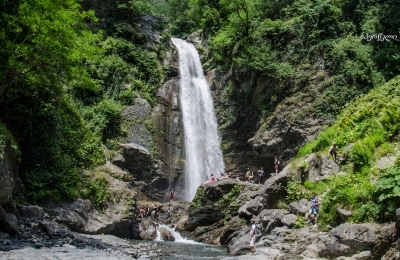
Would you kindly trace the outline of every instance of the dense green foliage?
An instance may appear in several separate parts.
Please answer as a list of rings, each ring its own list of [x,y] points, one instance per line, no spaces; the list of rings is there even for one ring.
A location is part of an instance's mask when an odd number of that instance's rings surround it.
[[[385,41],[367,40],[366,35],[397,35],[400,24],[399,16],[400,9],[395,0],[348,1],[314,0],[295,1],[291,0],[278,1],[266,0],[220,0],[175,0],[171,2],[171,7],[179,3],[179,12],[174,13],[173,28],[180,28],[180,32],[192,31],[201,28],[210,39],[209,59],[224,70],[234,67],[258,72],[270,79],[272,89],[266,89],[264,93],[258,93],[257,103],[265,104],[257,109],[264,116],[270,111],[289,93],[315,91],[319,95],[312,95],[313,107],[307,112],[332,119],[350,102],[356,97],[381,84],[399,73],[400,65],[398,40]],[[247,99],[237,100],[237,96],[231,95],[242,105],[256,101]],[[183,20],[188,27],[178,25]]]
[[[311,153],[320,152],[327,154],[327,150],[332,143],[336,143],[341,151],[350,144],[354,145],[338,155],[342,160],[341,167],[347,174],[340,177],[333,178],[325,182],[314,183],[307,181],[303,185],[294,183],[288,186],[288,200],[293,201],[304,197],[312,192],[319,194],[327,192],[323,199],[320,217],[322,224],[339,225],[340,220],[336,212],[337,207],[347,208],[354,212],[348,221],[359,222],[382,221],[393,219],[394,210],[400,206],[400,192],[398,182],[400,178],[399,161],[394,167],[382,172],[375,166],[377,160],[386,155],[393,155],[398,156],[396,149],[400,136],[400,77],[397,77],[382,86],[376,88],[347,107],[340,115],[333,125],[320,134],[318,138],[300,149],[299,156],[304,156]],[[377,179],[377,184],[372,184],[371,179]]]
[[[383,173],[375,168],[375,160],[395,150],[400,134],[400,78],[391,79],[400,73],[400,46],[397,40],[383,41],[369,40],[364,36],[376,34],[398,35],[400,26],[400,8],[396,0],[284,0],[280,1],[264,0],[136,0],[94,1],[7,0],[1,2],[0,58],[0,151],[4,149],[6,135],[11,135],[21,163],[20,174],[27,191],[19,199],[37,203],[70,199],[80,196],[92,199],[97,207],[103,206],[110,196],[107,192],[108,181],[102,174],[83,176],[81,171],[104,163],[102,144],[116,143],[125,134],[120,125],[122,109],[141,95],[153,106],[157,101],[155,92],[167,75],[162,66],[163,50],[169,43],[169,34],[184,37],[199,29],[210,40],[206,50],[202,50],[208,67],[217,67],[222,71],[240,70],[245,75],[270,82],[268,86],[251,96],[257,84],[248,83],[250,90],[239,89],[234,80],[226,83],[227,98],[234,101],[235,106],[217,108],[224,127],[230,127],[243,107],[253,107],[251,117],[246,117],[242,131],[235,131],[248,140],[249,128],[255,128],[248,121],[252,120],[262,125],[281,101],[294,104],[304,102],[313,103],[307,110],[296,111],[289,117],[296,120],[306,114],[333,120],[339,115],[337,122],[299,152],[299,157],[315,152],[326,153],[329,146],[335,141],[341,149],[353,142],[353,147],[340,155],[345,161],[342,166],[347,175],[319,183],[306,182],[302,184],[289,182],[287,202],[309,197],[310,193],[327,191],[321,211],[321,223],[339,224],[335,209],[339,206],[353,210],[351,221],[357,222],[391,218],[390,210],[399,206],[398,178],[400,165]],[[215,204],[226,206],[226,217],[238,209],[234,199],[239,191],[236,187]],[[144,21],[161,34],[162,38],[155,37],[140,25]],[[224,151],[231,150],[237,140],[224,140]],[[193,204],[201,205],[202,201],[197,191]],[[376,179],[377,183],[372,186],[371,179]],[[347,106],[356,99],[355,105]]]
[[[100,177],[96,176],[82,178],[82,170],[104,163],[102,142],[121,136],[120,123],[120,114],[124,105],[131,105],[139,95],[147,99],[151,104],[155,103],[155,91],[165,76],[158,60],[159,51],[157,43],[153,43],[153,52],[144,46],[150,41],[147,34],[134,29],[136,21],[145,13],[152,14],[154,6],[148,1],[119,1],[111,3],[104,9],[85,1],[80,6],[80,1],[73,0],[61,1],[35,0],[31,1],[1,1],[0,56],[2,60],[0,67],[0,110],[5,112],[0,114],[1,129],[8,129],[20,153],[20,175],[26,190],[19,199],[36,203],[73,199],[80,195],[92,198],[97,206],[103,205],[107,196],[97,191],[105,189]],[[163,23],[158,20],[157,30],[163,31]],[[1,130],[0,146],[4,136]]]

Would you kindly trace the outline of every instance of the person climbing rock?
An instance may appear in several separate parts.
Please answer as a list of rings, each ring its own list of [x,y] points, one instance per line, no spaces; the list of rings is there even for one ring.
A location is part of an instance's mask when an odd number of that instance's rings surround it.
[[[330,147],[328,156],[331,155],[332,155],[332,156],[334,160],[335,163],[337,159],[337,145],[335,143]]]
[[[262,166],[260,169],[261,170],[256,171],[258,172],[258,176],[259,184],[262,184],[264,175],[264,171]]]

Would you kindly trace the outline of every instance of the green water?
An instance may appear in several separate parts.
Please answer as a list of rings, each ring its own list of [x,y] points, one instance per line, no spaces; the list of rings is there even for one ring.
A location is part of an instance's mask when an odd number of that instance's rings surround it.
[[[140,243],[144,243],[157,244],[155,248],[160,249],[163,255],[153,259],[168,260],[192,260],[211,259],[215,259],[215,260],[224,258],[229,256],[226,247],[208,245],[206,244],[187,244],[175,242],[159,241],[161,242],[149,241],[140,241]]]

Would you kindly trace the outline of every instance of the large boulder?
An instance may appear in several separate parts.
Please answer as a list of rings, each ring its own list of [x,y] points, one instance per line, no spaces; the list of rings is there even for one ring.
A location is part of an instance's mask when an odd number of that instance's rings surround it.
[[[281,221],[282,221],[282,224],[290,228],[291,228],[295,225],[297,218],[297,216],[293,214],[288,214],[284,216]]]
[[[305,159],[305,163],[308,165],[307,170],[307,175],[305,178],[310,180],[313,181],[319,181],[327,179],[330,175],[335,175],[340,172],[340,170],[339,165],[334,162],[335,161],[330,160],[328,156],[326,155],[311,154]]]
[[[134,143],[126,143],[124,144],[119,144],[122,148],[123,152],[123,157],[125,158],[125,162],[124,169],[128,170],[135,178],[141,175],[150,175],[150,169],[152,165],[151,154],[149,150],[142,146]]]
[[[337,213],[342,221],[342,222],[346,222],[348,218],[352,215],[352,211],[346,209],[340,208],[338,207],[336,210]]]
[[[359,224],[342,224],[335,228],[330,232],[331,235],[337,238],[340,243],[349,246],[352,250],[357,251],[363,251],[368,249],[374,245],[376,237],[374,233],[374,229],[371,225]]]
[[[125,218],[122,216],[111,211],[101,213],[97,211],[89,200],[79,199],[71,203],[61,205],[61,206],[49,209],[50,214],[54,217],[57,222],[65,224],[74,231],[89,234],[109,234],[124,238],[133,238],[134,228],[136,221],[133,219]]]
[[[38,206],[30,205],[28,206],[23,206],[19,209],[19,213],[21,217],[27,218],[30,219],[35,218],[40,219],[44,217],[45,215],[44,209]]]
[[[263,209],[265,210],[261,211],[259,215],[257,216],[256,221],[262,223],[263,228],[262,233],[263,235],[268,234],[276,227],[280,227],[283,225],[282,220],[287,212],[287,211],[279,209]]]
[[[149,219],[143,219],[139,225],[140,237],[140,238],[144,240],[152,240],[156,239],[157,235],[157,224],[153,221]]]
[[[17,217],[13,214],[12,213],[8,213],[1,208],[0,209],[0,231],[2,231],[8,234],[13,235],[14,235],[18,233],[18,221]]]
[[[214,223],[218,221],[223,218],[223,216],[222,212],[215,207],[210,205],[206,205],[208,206],[192,206],[189,208],[189,212],[188,219],[184,226],[185,230],[189,231],[193,231],[196,227],[201,226],[206,226]]]
[[[260,193],[261,195],[256,197],[248,202],[247,206],[245,210],[252,214],[257,215],[264,209],[271,209],[276,208],[279,201],[285,198],[287,193],[285,188],[289,178],[289,174],[290,166],[286,166],[280,173],[268,179],[265,183]]]
[[[306,214],[309,210],[309,207],[303,203],[299,202],[293,202],[288,205],[288,207],[290,212],[297,215],[302,215]]]
[[[237,236],[245,225],[243,222],[243,220],[238,217],[233,217],[224,228],[222,233],[220,237],[220,243],[221,245],[225,245],[229,244],[232,240],[233,239],[237,237]]]

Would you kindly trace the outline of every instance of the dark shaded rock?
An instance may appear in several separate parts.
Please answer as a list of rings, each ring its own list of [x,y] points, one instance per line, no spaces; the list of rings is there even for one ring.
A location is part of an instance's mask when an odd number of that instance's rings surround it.
[[[26,218],[30,219],[35,218],[43,218],[45,214],[43,208],[36,206],[24,206],[20,208],[19,212],[20,216]]]
[[[257,215],[264,209],[271,209],[275,208],[278,202],[286,197],[286,191],[284,187],[286,186],[288,179],[288,172],[291,166],[286,166],[280,173],[268,179],[265,183],[262,189],[260,196],[253,199],[247,204],[246,210],[252,214]]]
[[[239,214],[239,216],[248,217],[246,218],[250,218],[254,215],[247,210],[248,205],[247,203],[243,205],[239,208],[238,212]]]
[[[112,164],[113,164],[119,167],[124,167],[125,165],[126,160],[125,159],[121,154],[117,154],[117,156],[115,156],[112,160]]]
[[[238,217],[233,217],[229,222],[224,228],[223,231],[220,236],[220,244],[222,245],[226,245],[230,243],[232,239],[234,239],[238,234],[246,225],[243,221],[243,220]]]
[[[14,214],[10,213],[6,213],[3,209],[0,208],[0,231],[2,231],[11,235],[14,235],[18,233],[18,222],[17,218]]]
[[[213,206],[190,206],[189,209],[188,221],[186,222],[184,227],[186,231],[191,231],[195,230],[196,227],[201,226],[209,225],[218,221],[222,218],[223,218],[223,214]]]
[[[52,237],[57,234],[57,226],[56,224],[51,222],[48,220],[44,220],[40,222],[39,221],[39,226],[48,236]]]
[[[179,91],[180,85],[179,78],[173,78],[166,81],[157,91],[157,97],[162,101],[154,107],[151,117],[152,122],[155,128],[157,128],[162,135],[155,135],[153,139],[160,158],[157,164],[157,172],[171,183],[176,193],[176,199],[179,200],[183,199],[185,179],[184,174],[184,147],[183,128],[182,117],[179,98]],[[172,43],[171,44],[172,51],[166,53],[169,57],[168,61],[166,65],[171,68],[171,71],[179,71],[178,55],[177,51]],[[168,186],[163,187],[163,191],[170,192],[166,189],[171,186]]]
[[[44,245],[43,243],[38,243],[40,242],[34,244],[35,248],[39,249],[45,246]]]
[[[195,241],[199,242],[216,245],[220,245],[220,237],[224,230],[225,222],[222,218],[221,220],[209,226],[200,226],[196,228],[194,232],[191,233],[195,236]]]
[[[66,225],[74,231],[90,234],[110,234],[124,238],[131,238],[131,235],[136,233],[134,228],[135,220],[131,219],[125,219],[118,215],[112,213],[106,214],[99,213],[93,206],[89,200],[78,199],[72,203],[63,205],[60,207],[49,209],[50,212],[58,223],[62,223]]]
[[[250,230],[250,226],[242,226],[242,228],[231,235],[236,234],[235,235],[230,241],[228,245],[228,249],[229,253],[233,255],[242,254],[247,252],[250,250],[249,245],[250,238],[249,237]],[[256,237],[256,242],[261,238],[257,237]]]
[[[123,149],[123,155],[126,161],[125,163],[125,167],[129,172],[135,176],[143,175],[140,179],[144,180],[147,178],[146,173],[149,177],[150,171],[152,164],[151,155],[148,149],[144,147],[134,143],[119,144]]]
[[[19,168],[18,159],[14,155],[12,145],[12,141],[10,136],[6,136],[6,143],[4,151],[0,151],[0,205],[8,203],[11,199],[13,195],[24,190],[24,186],[23,186],[21,181],[18,176],[18,172]]]
[[[241,194],[248,194],[252,192],[255,192],[260,189],[261,186],[259,185],[246,182],[238,181],[234,179],[223,179],[219,181],[211,182],[202,185],[201,195],[202,203],[205,204],[214,204],[214,202],[219,200],[225,195],[231,191],[234,186],[240,186],[241,190]]]

